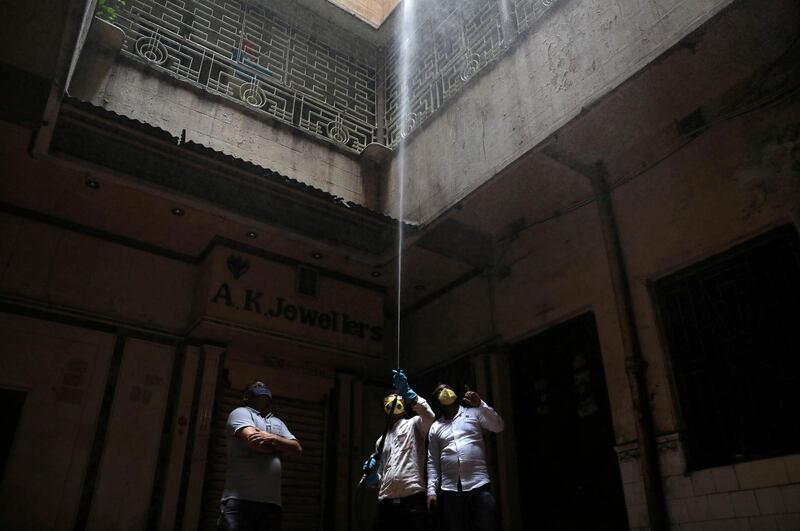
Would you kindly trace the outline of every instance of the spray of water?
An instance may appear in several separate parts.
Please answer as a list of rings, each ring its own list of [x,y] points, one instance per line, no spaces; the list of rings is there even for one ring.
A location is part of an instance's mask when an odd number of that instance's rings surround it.
[[[397,74],[399,90],[398,98],[399,108],[399,129],[401,138],[399,142],[396,156],[398,172],[398,209],[397,298],[396,367],[400,369],[401,341],[401,310],[403,246],[404,232],[403,226],[404,214],[404,200],[407,160],[405,143],[402,138],[408,133],[413,125],[413,119],[411,107],[410,80],[410,71],[414,55],[414,0],[405,0],[401,3],[400,24],[398,35],[399,43],[399,57]]]
[[[509,6],[508,4],[509,0],[499,0],[498,3],[502,22],[503,21],[508,21],[511,15]]]

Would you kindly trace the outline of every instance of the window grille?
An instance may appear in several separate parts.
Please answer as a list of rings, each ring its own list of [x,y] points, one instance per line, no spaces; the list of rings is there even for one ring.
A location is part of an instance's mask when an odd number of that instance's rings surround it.
[[[516,38],[542,17],[558,0],[451,0],[432,3],[413,33],[414,47],[407,84],[410,104],[405,121],[400,115],[399,100],[401,83],[396,74],[401,51],[398,44],[379,54],[377,48],[346,33],[305,9],[286,2],[269,2],[268,7],[235,0],[129,0],[113,22],[126,33],[123,53],[169,75],[246,106],[254,111],[297,128],[358,154],[369,144],[380,139],[391,149],[429,118],[481,71],[496,61]],[[379,93],[383,98],[381,113],[377,109]],[[384,72],[385,82],[378,80],[378,71]]]
[[[122,52],[144,62],[156,69],[218,95],[238,101],[255,111],[304,130],[322,139],[336,143],[349,150],[359,152],[374,139],[376,123],[375,108],[375,52],[355,38],[338,39],[325,24],[304,11],[282,14],[264,7],[224,0],[130,0],[114,22],[127,34]]]
[[[519,33],[525,32],[555,4],[558,0],[456,0],[452,2],[435,2],[431,4],[429,16],[420,22],[413,36],[414,43],[411,54],[410,78],[407,82],[409,104],[408,115],[402,120],[400,105],[401,83],[397,76],[400,53],[400,45],[390,48],[386,60],[386,85],[385,114],[387,145],[394,148],[401,139],[409,135],[448,101],[458,94],[464,86],[481,71],[490,66],[506,52]],[[404,121],[404,131],[399,129]]]
[[[656,282],[654,291],[670,356],[675,388],[683,419],[690,466],[696,469],[800,451],[800,350],[800,242],[793,226],[768,233],[750,243]]]

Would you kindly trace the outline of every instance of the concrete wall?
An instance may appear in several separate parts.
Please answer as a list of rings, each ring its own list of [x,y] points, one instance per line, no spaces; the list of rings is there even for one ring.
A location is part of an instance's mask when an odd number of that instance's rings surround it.
[[[27,392],[26,398],[2,480],[0,510],[0,529],[55,530],[71,530],[78,511],[87,466],[90,460],[100,408],[114,345],[114,335],[5,314],[0,314],[0,342],[2,349],[0,360],[0,387]],[[5,426],[3,430],[12,430],[13,426]]]
[[[0,259],[4,265],[0,273],[0,292],[4,296],[72,310],[173,332],[183,331],[187,327],[194,284],[194,265],[135,250],[129,247],[9,214],[0,214]]]
[[[560,2],[535,29],[522,36],[509,54],[466,86],[458,96],[430,119],[408,141],[406,174],[415,177],[406,183],[404,216],[408,221],[426,223],[482,184],[575,116],[584,107],[603,96],[731,2],[727,0],[673,0],[657,3],[618,1],[610,4],[593,0],[573,0]],[[274,170],[341,197],[398,216],[399,164],[394,158],[382,179],[380,198],[375,197],[375,184],[362,174],[357,156],[339,151],[283,125],[271,123],[266,118],[245,112],[244,108],[130,62],[117,60],[94,94],[79,96],[120,114],[160,127],[179,137],[185,129],[186,138]],[[90,46],[84,52],[83,64],[99,52]]]
[[[46,320],[0,312],[0,341],[4,350],[0,362],[0,387],[27,393],[0,486],[0,528],[42,530],[102,529],[137,530],[154,528],[152,518],[161,510],[161,529],[173,529],[180,485],[195,476],[197,484],[187,483],[197,492],[186,494],[186,519],[198,515],[203,478],[195,469],[204,472],[206,431],[200,425],[187,434],[187,426],[211,416],[219,349],[205,348],[205,368],[198,370],[199,348],[187,347],[183,363],[175,364],[176,346],[145,339],[118,336],[112,332],[96,331],[89,323],[53,316]],[[181,404],[174,404],[172,417],[165,418],[171,391]],[[165,419],[172,427],[169,446],[163,446]],[[205,380],[200,395],[195,394],[194,377],[201,374]],[[153,499],[156,480],[168,495]],[[186,451],[194,451],[187,462],[183,461]],[[177,379],[173,371],[183,372]]]
[[[85,174],[42,160],[32,160],[24,150],[25,142],[17,128],[3,127],[0,156],[5,172],[0,191],[0,388],[27,391],[27,398],[1,485],[0,528],[44,530],[81,528],[96,529],[171,529],[179,519],[186,529],[197,529],[204,483],[205,461],[221,349],[194,344],[182,350],[176,346],[191,330],[190,311],[200,263],[184,252],[201,251],[215,233],[206,231],[199,216],[185,215],[186,225],[169,227],[158,220],[160,211],[171,217],[158,194],[143,200],[139,190],[118,197],[112,191],[119,182],[105,175],[92,174],[103,184],[97,191],[84,185]],[[294,344],[273,340],[269,349],[260,335],[227,331],[223,340],[232,342],[231,375],[239,386],[255,377],[267,378],[281,397],[321,401],[332,391],[336,360],[326,353],[305,344],[305,355],[314,357],[314,363],[293,356]],[[320,302],[357,304],[360,298],[342,281],[325,278]],[[276,251],[294,248],[278,237],[263,246]],[[103,193],[94,204],[82,194]],[[292,294],[293,277],[281,281]],[[268,288],[276,278],[262,277]],[[380,321],[380,302],[374,303]]]
[[[471,280],[458,289],[445,294],[431,303],[408,315],[404,315],[401,327],[404,365],[409,373],[416,373],[426,368],[449,361],[452,355],[480,344],[492,337],[494,333],[491,315],[489,284],[485,277],[479,277]]]
[[[3,30],[0,34],[0,61],[13,65],[18,68],[32,73],[45,79],[52,80],[62,73],[65,66],[58,56],[66,33],[70,34],[77,29],[75,25],[80,24],[81,8],[85,2],[77,1],[47,0],[38,4],[21,5],[14,9],[7,8],[0,11],[0,26]],[[63,43],[72,44],[67,37]],[[41,16],[45,12],[49,16]]]
[[[683,445],[678,434],[659,437],[659,455],[669,519],[673,530],[684,531],[776,530],[789,531],[800,528],[800,454],[796,454],[687,472]],[[631,530],[649,529],[639,461],[635,453],[628,454],[631,444],[617,447]]]
[[[617,86],[728,4],[731,0],[670,0],[659,2],[584,0],[568,0],[555,5],[552,12],[487,73],[477,78],[408,140],[405,194],[405,218],[414,222],[426,223],[485,182],[577,115],[584,108]],[[382,210],[398,216],[399,165],[396,158],[390,168],[381,200]]]
[[[167,404],[175,347],[133,339],[126,342],[119,370],[119,380],[116,386],[96,482],[93,490],[92,507],[88,517],[87,529],[100,530],[112,529],[135,530],[146,529],[163,429],[164,415]]]
[[[665,164],[617,190],[613,198],[630,277],[642,346],[649,366],[648,375],[657,429],[661,433],[676,431],[679,425],[673,405],[667,360],[647,282],[721,252],[778,225],[796,222],[800,206],[800,177],[795,170],[775,171],[769,164],[753,166],[748,153],[773,131],[796,127],[800,120],[800,106],[760,113],[717,127],[712,134],[704,135]],[[800,485],[791,485],[797,482],[797,456],[745,463],[685,474],[681,443],[662,449],[662,461],[678,460],[678,464],[663,464],[672,521],[688,529],[698,528],[698,522],[718,522],[703,524],[703,529],[735,529],[749,522],[753,529],[796,529],[800,522]],[[642,507],[630,507],[632,524],[645,525]],[[749,169],[752,181],[741,181],[744,169]],[[623,469],[625,482],[635,477]],[[709,478],[717,478],[712,487]]]
[[[92,103],[127,117],[162,128],[178,138],[185,132],[185,138],[224,153],[272,170],[350,201],[366,205],[375,205],[368,192],[369,184],[362,178],[360,164],[355,155],[346,154],[321,141],[314,140],[289,126],[275,123],[264,117],[249,113],[239,105],[205,93],[201,90],[130,62],[119,60],[114,64],[102,86],[92,99]],[[85,75],[80,70],[76,76]]]

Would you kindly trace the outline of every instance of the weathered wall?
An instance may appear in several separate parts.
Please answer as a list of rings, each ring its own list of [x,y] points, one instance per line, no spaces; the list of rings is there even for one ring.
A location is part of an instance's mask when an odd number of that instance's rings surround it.
[[[759,156],[753,161],[754,147],[761,145],[777,131],[794,130],[800,122],[800,108],[796,105],[749,115],[745,118],[716,127],[712,133],[702,136],[663,165],[616,190],[613,199],[629,272],[642,347],[649,366],[648,375],[657,429],[662,434],[679,429],[670,386],[668,362],[648,282],[712,256],[778,225],[795,223],[800,209],[800,177],[790,161],[791,145],[775,167]],[[686,475],[681,443],[665,441],[661,454],[670,513],[674,523],[687,524],[702,521],[718,521],[720,526],[741,525],[749,516],[752,526],[780,525],[780,529],[800,526],[800,485],[790,485],[798,482],[798,456],[751,462],[699,471]],[[623,470],[623,481],[630,483],[625,491],[639,493],[637,467]],[[645,526],[646,516],[643,505],[630,508],[632,525]],[[637,494],[632,494],[629,501],[644,502]],[[741,179],[746,169],[749,180]]]
[[[497,335],[505,342],[513,343],[590,309],[595,313],[618,443],[628,441],[635,436],[619,329],[597,212],[593,203],[570,214],[522,232],[504,253],[504,264],[510,265],[510,276],[492,279],[494,294],[487,278],[475,279],[405,318],[404,350],[411,359],[409,365],[418,371],[447,361],[455,354],[477,348]]]
[[[479,345],[492,337],[494,333],[491,315],[489,283],[486,277],[476,277],[452,292],[447,293],[433,302],[408,315],[404,315],[401,328],[402,332],[403,362],[406,369],[411,373],[416,373],[429,367],[449,361],[455,353]]]
[[[663,2],[642,2],[587,0],[563,1],[505,57],[473,82],[408,140],[405,194],[405,218],[415,222],[427,222],[475,189],[577,115],[582,109],[614,88],[727,5],[731,0],[671,0]],[[381,201],[383,210],[397,217],[399,192],[399,165],[396,158],[391,166]]]
[[[125,246],[4,213],[0,215],[0,259],[4,265],[0,275],[0,293],[11,298],[64,308],[174,332],[181,332],[187,327],[194,283],[194,267],[190,264],[135,250]]]
[[[74,19],[76,8],[80,9],[80,1],[72,2],[61,0],[48,0],[38,4],[19,5],[13,9],[7,7],[0,11],[0,26],[3,30],[0,34],[0,61],[4,62],[48,80],[54,79],[63,72],[58,71],[65,66],[59,63],[58,53],[61,49],[64,34],[75,30],[74,24],[79,24],[80,13]]]
[[[375,203],[370,197],[356,157],[339,151],[320,141],[314,140],[289,126],[273,123],[266,118],[253,115],[238,105],[210,95],[189,85],[123,60],[118,60],[113,66],[98,93],[91,99],[94,104],[130,118],[159,127],[180,138],[185,130],[185,139],[199,143],[221,152],[272,170],[350,201],[369,206]]]
[[[670,516],[675,529],[796,529],[800,518],[800,459],[797,455],[688,472],[671,389],[668,360],[648,283],[719,253],[779,225],[797,223],[800,206],[800,176],[797,171],[796,131],[800,120],[800,106],[785,104],[716,125],[653,169],[614,189],[612,194],[644,357],[657,432]],[[589,309],[595,314],[602,352],[631,526],[640,530],[648,524],[636,444],[634,427],[622,344],[596,203],[591,203],[519,233],[503,252],[501,263],[510,267],[510,276],[494,280],[494,317],[501,340],[512,343]],[[467,351],[491,337],[491,330],[475,321],[490,321],[489,291],[475,289],[476,279],[407,317],[406,357],[413,358],[413,367],[420,370]]]
[[[0,387],[27,392],[25,402],[2,479],[0,510],[0,529],[71,530],[78,511],[87,466],[90,461],[92,447],[114,343],[114,335],[4,314],[0,314],[0,342],[3,346],[0,358]],[[13,426],[5,426],[3,430],[12,430]]]
[[[163,434],[164,416],[166,410],[175,350],[174,346],[156,344],[141,340],[131,339],[126,342],[119,369],[119,376],[114,395],[96,481],[94,485],[91,510],[88,516],[86,528],[96,530],[115,529],[132,531],[146,528],[155,478],[158,455]]]
[[[51,315],[49,319],[37,319],[6,313],[0,313],[0,340],[5,347],[0,362],[0,387],[26,393],[19,423],[4,428],[16,431],[1,483],[0,528],[41,530],[102,529],[152,529],[159,509],[165,530],[175,520],[180,483],[195,478],[198,492],[186,495],[186,515],[193,516],[199,512],[198,501],[203,479],[196,471],[204,472],[205,454],[203,445],[209,436],[202,426],[192,428],[196,418],[209,419],[220,349],[203,347],[205,362],[199,371],[200,347],[186,347],[177,364],[178,346],[152,340],[121,336],[100,324]],[[195,383],[198,376],[205,378],[199,396]],[[163,488],[166,496],[153,498],[155,487]],[[170,438],[164,438],[164,427],[169,426]],[[171,392],[179,403],[173,404],[168,400]],[[189,460],[184,461],[185,453],[192,452]]]

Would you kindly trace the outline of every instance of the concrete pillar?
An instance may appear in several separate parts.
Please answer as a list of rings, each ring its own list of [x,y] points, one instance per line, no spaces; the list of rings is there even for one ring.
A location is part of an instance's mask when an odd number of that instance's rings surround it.
[[[354,482],[358,481],[352,477],[351,466],[351,451],[353,440],[351,436],[351,413],[353,397],[353,375],[339,373],[336,377],[336,385],[338,400],[336,408],[336,460],[335,499],[334,506],[336,510],[334,517],[335,524],[333,529],[342,530],[350,529],[351,513],[351,504]]]
[[[179,369],[181,373],[179,388],[177,398],[178,402],[172,423],[172,441],[169,453],[161,512],[157,529],[166,531],[174,529],[185,455],[189,438],[188,428],[191,415],[200,357],[199,349],[195,347],[187,347],[182,365]]]
[[[192,451],[188,475],[188,484],[182,527],[184,531],[193,531],[198,529],[202,498],[202,493],[207,460],[208,444],[210,435],[212,414],[214,407],[220,361],[224,349],[216,347],[203,346],[202,351],[204,356],[194,433],[192,443]]]
[[[91,507],[86,527],[89,530],[139,530],[145,528],[155,475],[174,354],[174,346],[137,339],[128,339],[124,350],[96,482],[93,489]]]
[[[360,478],[360,461],[372,448],[361,448],[359,441],[364,440],[364,412],[365,404],[364,383],[360,380],[354,380],[352,386],[352,403],[350,419],[351,427],[351,438],[350,451],[346,465],[350,471],[351,485],[357,485],[357,482]],[[358,518],[360,507],[357,505],[359,501],[358,496],[351,496],[351,513],[354,518]]]

